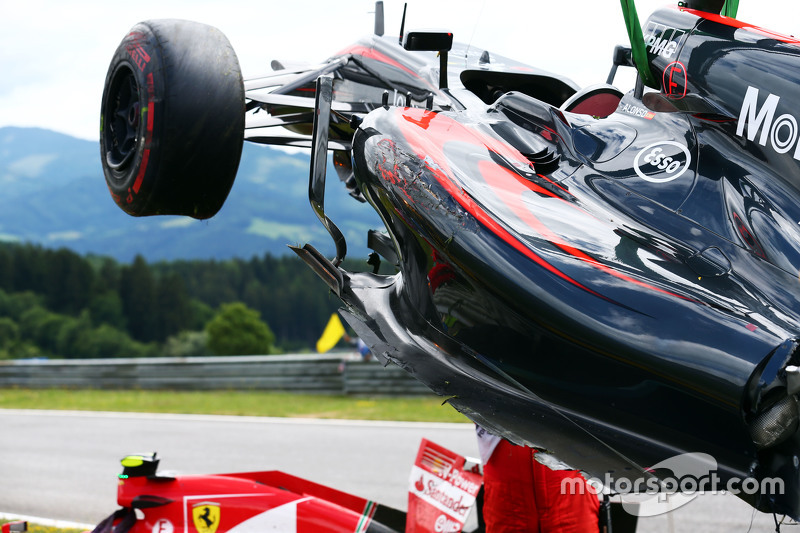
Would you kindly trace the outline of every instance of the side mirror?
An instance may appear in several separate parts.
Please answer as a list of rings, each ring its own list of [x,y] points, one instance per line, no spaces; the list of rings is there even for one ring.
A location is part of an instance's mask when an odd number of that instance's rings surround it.
[[[612,60],[612,66],[607,79],[607,84],[613,84],[618,66],[622,66],[635,67],[632,57],[632,52],[631,47],[619,45],[615,47]]]
[[[451,50],[453,41],[453,34],[448,32],[437,32],[413,31],[408,33],[404,36],[402,45],[404,49],[411,51],[435,51],[439,52]]]
[[[411,31],[404,35],[402,42],[403,48],[410,51],[435,51],[439,52],[440,58],[440,72],[439,89],[447,89],[447,70],[448,52],[452,49],[453,35],[451,32],[437,32]]]

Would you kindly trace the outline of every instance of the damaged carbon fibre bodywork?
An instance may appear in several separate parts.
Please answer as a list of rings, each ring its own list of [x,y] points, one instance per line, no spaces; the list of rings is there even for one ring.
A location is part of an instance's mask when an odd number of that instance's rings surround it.
[[[792,218],[797,205],[770,203],[764,193],[785,182],[782,192],[796,191],[797,177],[758,176],[759,157],[737,148],[732,156],[719,138],[735,136],[738,115],[749,113],[750,128],[760,120],[757,107],[751,112],[712,97],[712,83],[697,86],[697,102],[673,101],[661,93],[621,95],[617,109],[604,119],[573,113],[521,92],[507,91],[486,106],[465,106],[454,92],[452,104],[441,109],[384,105],[357,119],[351,147],[354,176],[360,193],[380,214],[388,232],[373,235],[373,248],[399,268],[395,275],[345,272],[306,250],[296,250],[324,277],[344,303],[343,316],[383,362],[400,365],[474,421],[509,440],[544,450],[543,456],[603,479],[603,475],[658,476],[648,467],[680,454],[701,453],[714,457],[722,481],[781,478],[782,493],[738,494],[758,509],[799,516],[797,397],[787,392],[787,368],[797,364],[798,313],[797,267],[780,264],[798,248],[793,242],[787,252],[768,254],[753,225]],[[712,26],[705,14],[669,10],[656,14],[649,24],[673,27]],[[709,42],[698,32],[683,44],[689,66],[708,53]]]
[[[245,141],[312,148],[308,199],[335,243],[336,256],[330,260],[309,244],[293,249],[343,302],[342,315],[382,362],[399,365],[477,423],[515,443],[532,445],[552,464],[562,463],[601,480],[608,474],[660,479],[662,473],[650,467],[686,453],[713,457],[723,486],[734,480],[779,481],[778,490],[741,492],[737,495],[759,510],[800,517],[800,353],[800,129],[794,107],[800,99],[800,41],[712,13],[677,6],[654,12],[643,28],[648,68],[659,87],[637,87],[625,94],[610,86],[580,89],[568,80],[469,46],[452,45],[452,34],[409,32],[399,40],[376,33],[313,67],[288,69],[278,62],[272,75],[244,81]],[[377,211],[385,226],[368,234],[373,272],[351,272],[342,267],[347,251],[345,237],[324,209],[328,150],[347,193]],[[615,66],[631,66],[630,50],[615,53]]]

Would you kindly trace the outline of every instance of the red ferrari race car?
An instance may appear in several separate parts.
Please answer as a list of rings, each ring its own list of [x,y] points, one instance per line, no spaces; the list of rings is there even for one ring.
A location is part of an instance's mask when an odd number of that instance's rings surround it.
[[[122,460],[123,472],[119,475],[118,502],[121,508],[95,527],[94,533],[226,533],[260,533],[272,531],[283,533],[457,533],[471,519],[470,531],[479,531],[479,509],[475,504],[482,482],[479,466],[473,462],[467,465],[465,458],[427,440],[423,440],[410,476],[408,513],[402,512],[350,494],[278,471],[175,477],[158,475],[157,470],[159,462],[155,454],[128,456]]]
[[[796,105],[800,98],[800,41],[736,20],[736,0],[686,0],[656,11],[641,25],[631,0],[622,1],[631,47],[617,47],[607,84],[588,88],[485,50],[454,43],[452,33],[400,30],[400,37],[386,37],[378,6],[374,33],[310,68],[288,68],[276,61],[269,76],[244,81],[232,46],[216,28],[185,21],[161,20],[138,23],[119,45],[109,68],[102,103],[101,154],[107,185],[117,205],[133,216],[176,214],[208,219],[218,211],[234,182],[243,141],[312,148],[308,188],[311,207],[333,239],[332,259],[310,244],[292,248],[342,301],[341,315],[381,362],[399,365],[479,425],[512,442],[537,448],[537,459],[581,470],[621,493],[620,472],[656,487],[669,481],[698,485],[697,472],[677,467],[672,458],[708,459],[691,463],[720,489],[743,488],[736,495],[761,511],[800,518],[800,183],[800,130]],[[346,237],[324,209],[329,150],[345,192],[377,213],[384,226],[365,235],[373,254],[360,272],[345,270]],[[613,86],[617,66],[635,67],[636,87],[624,94]],[[184,525],[194,509],[181,502]]]

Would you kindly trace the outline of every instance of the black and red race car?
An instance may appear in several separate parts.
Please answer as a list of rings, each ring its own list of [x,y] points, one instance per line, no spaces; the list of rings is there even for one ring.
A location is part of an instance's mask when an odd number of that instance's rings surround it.
[[[614,70],[605,84],[583,89],[562,78],[479,49],[454,44],[451,33],[403,31],[400,37],[387,37],[377,15],[375,33],[312,68],[292,69],[275,62],[272,76],[243,80],[228,40],[216,29],[187,21],[161,20],[138,23],[122,41],[110,65],[102,105],[101,153],[108,187],[119,206],[131,215],[179,214],[204,219],[217,213],[233,183],[243,141],[311,148],[309,203],[336,243],[336,257],[328,259],[310,244],[293,248],[343,302],[341,314],[380,360],[401,366],[474,421],[513,442],[537,447],[540,458],[577,468],[598,479],[622,475],[659,480],[664,474],[651,466],[688,453],[714,458],[713,472],[723,489],[745,480],[757,490],[738,490],[738,495],[759,510],[800,517],[800,441],[797,393],[800,389],[800,133],[796,104],[800,99],[800,41],[739,21],[721,0],[687,1],[654,12],[641,27],[633,10],[625,10],[633,42],[615,52]],[[351,272],[341,268],[347,249],[345,237],[324,210],[328,152],[347,192],[379,214],[385,226],[367,234],[373,270]],[[636,89],[624,94],[612,85],[616,66],[634,66],[639,74]]]

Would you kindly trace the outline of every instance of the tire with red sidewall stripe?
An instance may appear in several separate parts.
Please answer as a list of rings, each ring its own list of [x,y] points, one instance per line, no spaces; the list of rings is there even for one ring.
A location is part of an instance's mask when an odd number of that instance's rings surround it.
[[[113,198],[124,211],[133,216],[164,215],[185,215],[204,220],[216,214],[223,204],[233,184],[240,160],[244,135],[244,86],[238,60],[227,38],[216,28],[195,22],[169,19],[144,21],[134,26],[118,47],[109,66],[102,99],[100,143],[102,164],[107,184]]]

